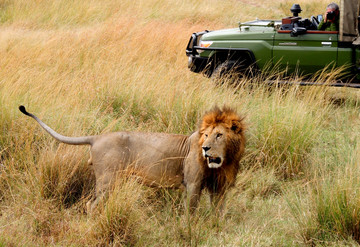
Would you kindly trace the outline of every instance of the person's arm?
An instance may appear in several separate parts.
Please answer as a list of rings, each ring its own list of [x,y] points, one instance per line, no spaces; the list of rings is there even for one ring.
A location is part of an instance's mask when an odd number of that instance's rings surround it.
[[[325,28],[324,23],[325,25],[324,19],[322,19],[318,26],[318,30],[324,30]]]

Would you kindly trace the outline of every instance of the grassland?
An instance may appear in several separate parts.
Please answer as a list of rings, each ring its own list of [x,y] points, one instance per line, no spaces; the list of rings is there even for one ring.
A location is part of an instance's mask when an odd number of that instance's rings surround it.
[[[59,0],[0,0],[0,246],[105,246],[110,245],[147,246],[356,246],[360,241],[360,139],[359,92],[350,89],[286,87],[276,88],[243,85],[238,87],[216,86],[214,82],[202,76],[189,72],[184,50],[191,32],[237,26],[237,22],[260,18],[279,18],[290,13],[291,1],[210,0],[206,2],[191,0],[178,1],[164,0],[134,1],[127,0],[81,1]],[[23,115],[17,109],[22,103],[60,133],[71,136],[89,135],[121,130],[191,134],[202,114],[214,105],[229,105],[246,117],[248,145],[236,186],[229,193],[225,219],[220,219],[212,215],[206,196],[201,202],[198,214],[190,219],[186,218],[181,202],[182,196],[178,191],[149,189],[129,179],[120,180],[106,203],[100,205],[96,214],[89,216],[85,213],[85,203],[90,198],[94,185],[94,178],[87,164],[88,148],[59,144],[41,130],[36,123]],[[300,0],[304,16],[322,13],[327,1]],[[261,82],[264,78],[258,77],[254,82]]]

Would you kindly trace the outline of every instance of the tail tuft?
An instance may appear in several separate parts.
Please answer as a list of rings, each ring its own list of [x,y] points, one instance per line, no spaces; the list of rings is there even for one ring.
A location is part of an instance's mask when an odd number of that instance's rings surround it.
[[[20,111],[24,114],[28,116],[30,116],[30,115],[26,110],[26,108],[22,105],[20,105],[19,108]]]

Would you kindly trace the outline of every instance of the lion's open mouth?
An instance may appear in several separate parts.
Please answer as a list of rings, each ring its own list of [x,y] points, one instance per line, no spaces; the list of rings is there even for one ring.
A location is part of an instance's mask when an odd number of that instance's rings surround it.
[[[207,161],[209,168],[219,168],[222,164],[222,158],[220,157],[215,157],[207,156]]]

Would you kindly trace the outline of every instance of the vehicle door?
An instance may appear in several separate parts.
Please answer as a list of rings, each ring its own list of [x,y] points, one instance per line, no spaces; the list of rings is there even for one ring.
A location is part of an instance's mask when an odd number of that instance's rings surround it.
[[[282,69],[287,69],[288,73],[297,72],[303,75],[315,72],[322,69],[326,66],[330,64],[336,65],[337,58],[338,32],[331,31],[306,31],[306,33],[292,37],[289,30],[279,30],[275,33],[273,51],[273,65],[278,66]]]

